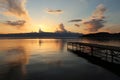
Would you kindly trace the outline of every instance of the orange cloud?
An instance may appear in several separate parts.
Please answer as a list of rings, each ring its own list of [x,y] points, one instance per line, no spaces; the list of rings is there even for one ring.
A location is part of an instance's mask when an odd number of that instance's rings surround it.
[[[17,18],[21,18],[26,20],[30,19],[28,12],[25,7],[26,1],[27,0],[0,0],[0,9],[4,10],[3,11],[2,13],[6,16],[12,16],[10,15],[17,17]]]
[[[13,30],[18,29],[20,32],[21,29],[25,31],[26,30],[28,25],[30,26],[31,25],[30,22],[31,19],[27,10],[25,6],[26,6],[26,1],[28,0],[0,0],[0,14],[4,15],[4,16],[9,18],[9,17],[13,16],[12,17],[16,19],[14,20],[5,20],[3,21],[2,19],[2,22],[0,22],[2,24],[5,26],[9,27],[10,29],[11,27],[11,30],[15,31]]]

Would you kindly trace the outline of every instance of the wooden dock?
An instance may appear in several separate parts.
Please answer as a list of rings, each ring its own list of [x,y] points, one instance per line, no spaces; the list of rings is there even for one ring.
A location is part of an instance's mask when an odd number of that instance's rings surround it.
[[[74,42],[68,42],[67,44],[67,48],[68,50],[80,55],[81,56],[86,57],[84,56],[98,58],[102,61],[110,62],[111,63],[120,64],[120,47],[110,46],[106,45],[92,44],[88,43]]]

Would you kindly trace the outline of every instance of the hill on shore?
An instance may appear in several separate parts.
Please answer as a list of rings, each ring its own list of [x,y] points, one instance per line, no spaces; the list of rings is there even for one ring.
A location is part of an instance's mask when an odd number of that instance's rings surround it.
[[[120,33],[112,33],[102,32],[98,32],[100,33],[87,34],[83,35],[83,37],[92,38],[103,38],[116,39],[120,39]]]

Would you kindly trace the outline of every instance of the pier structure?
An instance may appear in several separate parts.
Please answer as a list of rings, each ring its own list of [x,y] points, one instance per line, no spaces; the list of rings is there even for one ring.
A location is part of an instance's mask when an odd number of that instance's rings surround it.
[[[110,62],[111,63],[120,64],[120,47],[110,46],[106,45],[94,44],[89,43],[75,42],[68,42],[67,44],[67,48],[68,50],[73,52],[83,57],[89,57],[94,58],[94,60],[98,59],[102,61]]]

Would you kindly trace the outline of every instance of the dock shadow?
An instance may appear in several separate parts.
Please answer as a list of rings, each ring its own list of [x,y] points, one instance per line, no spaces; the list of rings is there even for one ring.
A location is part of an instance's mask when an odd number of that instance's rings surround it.
[[[82,53],[78,51],[68,50],[69,51],[75,54],[79,57],[81,57],[87,60],[89,60],[87,61],[93,64],[97,65],[105,69],[106,69],[111,72],[119,76],[120,76],[120,64],[113,63],[103,60],[99,57],[89,55],[85,53]]]

